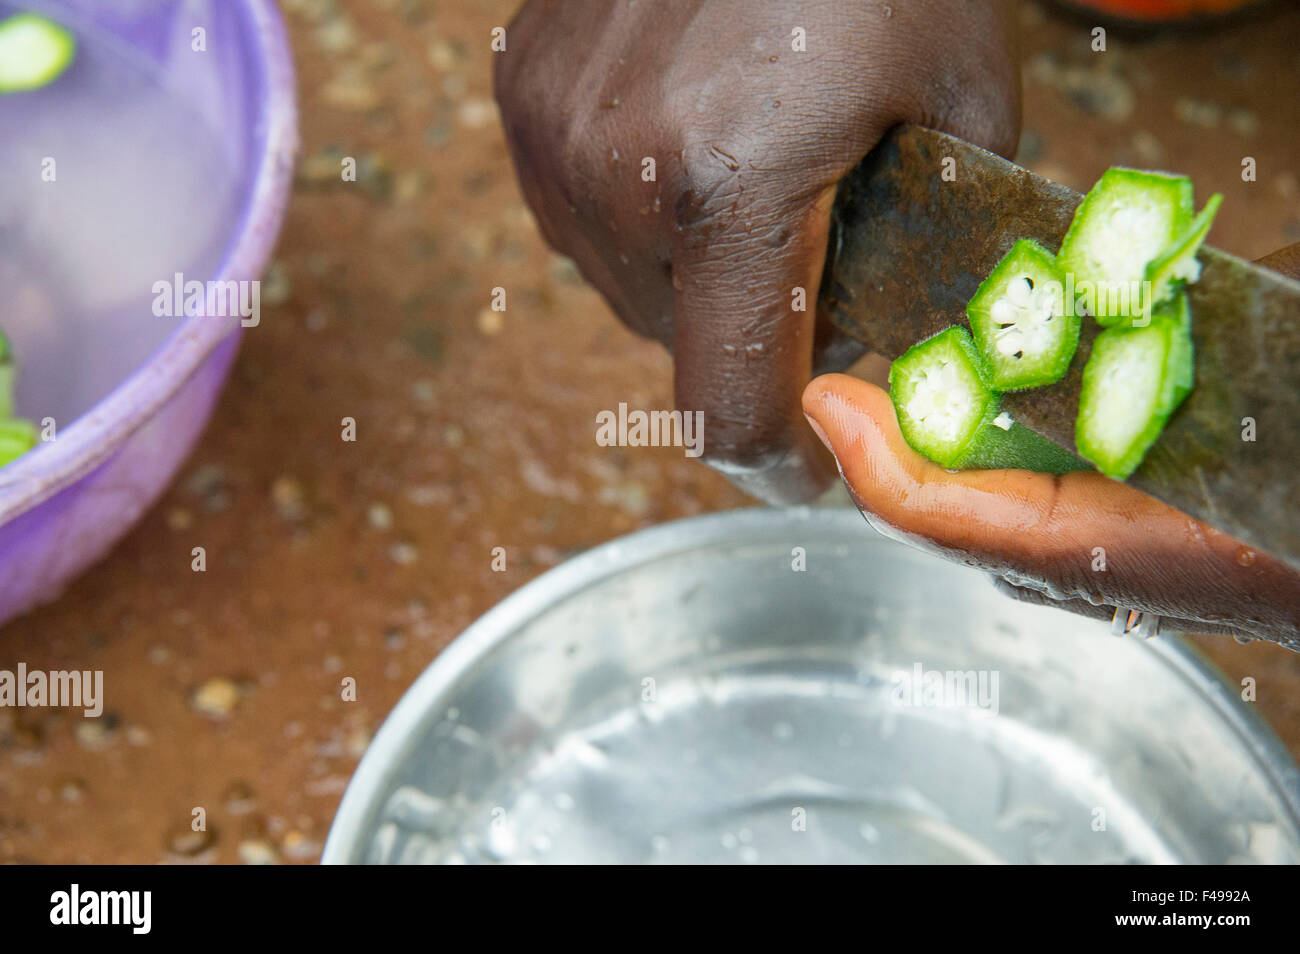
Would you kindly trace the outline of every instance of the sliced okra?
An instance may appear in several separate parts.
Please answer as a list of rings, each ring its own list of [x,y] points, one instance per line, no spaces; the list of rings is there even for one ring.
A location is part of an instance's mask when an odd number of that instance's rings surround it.
[[[998,397],[983,383],[987,373],[969,332],[959,327],[951,327],[912,347],[892,364],[889,375],[890,394],[904,438],[913,449],[927,458],[948,468],[958,468],[981,429],[995,418],[999,409]]]
[[[966,309],[975,341],[983,355],[989,374],[988,384],[999,392],[1052,384],[1065,376],[1078,345],[1080,321],[1074,308],[1066,307],[1063,275],[1050,252],[1033,240],[1023,239],[1017,242],[979,287]]]
[[[905,441],[917,452],[949,469],[1020,469],[1057,473],[1088,468],[1085,462],[1001,413],[999,397],[984,383],[988,373],[967,330],[954,326],[916,345],[891,365],[890,394]]]
[[[1164,428],[1166,421],[1190,390],[1193,376],[1191,339],[1185,297],[1180,293],[1173,302],[1159,308],[1145,327],[1118,326],[1105,330],[1094,340],[1092,353],[1084,370],[1076,426],[1076,445],[1081,455],[1110,477],[1126,479],[1139,465]]]
[[[75,55],[76,42],[72,33],[45,17],[32,13],[18,13],[0,21],[0,93],[18,92],[38,89],[57,79],[71,63]]]
[[[1143,290],[1150,265],[1164,255],[1184,237],[1193,218],[1192,182],[1185,177],[1119,168],[1110,168],[1085,196],[1062,243],[1056,263],[1072,282],[1080,303],[1104,326],[1146,315],[1152,299]]]
[[[1201,267],[1196,255],[1207,236],[1224,196],[1216,193],[1186,227],[1181,237],[1163,254],[1152,261],[1147,267],[1145,278],[1151,290],[1151,300],[1158,304],[1170,298],[1181,284],[1193,284],[1199,279]]]
[[[0,420],[0,468],[33,448],[38,441],[38,433],[34,424],[23,419]]]

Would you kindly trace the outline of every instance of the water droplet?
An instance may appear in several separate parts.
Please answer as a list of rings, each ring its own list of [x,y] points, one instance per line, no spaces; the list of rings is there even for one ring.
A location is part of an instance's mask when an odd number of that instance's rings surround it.
[[[1256,561],[1257,555],[1255,551],[1247,547],[1240,547],[1236,555],[1236,562],[1243,567],[1249,567],[1254,565]]]
[[[1234,634],[1233,637],[1234,641],[1241,645],[1249,645],[1255,641],[1255,638],[1250,636],[1238,634]]]
[[[892,6],[886,3],[881,5],[880,12],[882,19],[888,19],[892,16],[893,10]]]

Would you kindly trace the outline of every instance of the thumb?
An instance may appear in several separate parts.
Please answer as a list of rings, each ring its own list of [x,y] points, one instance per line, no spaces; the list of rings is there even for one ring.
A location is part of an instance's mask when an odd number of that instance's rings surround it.
[[[745,491],[773,504],[810,500],[828,487],[834,476],[833,462],[809,428],[801,411],[800,396],[811,376],[816,306],[834,191],[832,187],[791,214],[782,199],[728,217],[729,224],[709,229],[705,214],[680,233],[673,256],[675,395],[679,409],[703,411],[706,432],[704,458]],[[708,205],[726,203],[728,197],[711,191]]]

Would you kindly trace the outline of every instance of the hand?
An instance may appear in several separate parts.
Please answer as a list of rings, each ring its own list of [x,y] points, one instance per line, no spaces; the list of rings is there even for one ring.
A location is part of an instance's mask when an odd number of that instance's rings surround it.
[[[1110,620],[1118,607],[1157,615],[1184,631],[1229,633],[1274,641],[1300,651],[1300,572],[1128,486],[1091,471],[1057,477],[1017,470],[950,472],[918,455],[904,442],[888,395],[879,387],[841,374],[816,378],[804,392],[803,408],[836,457],[853,499],[872,525],[887,534],[994,573],[999,588],[1016,597]],[[1300,279],[1299,244],[1263,259],[1262,263]],[[1104,553],[1104,570],[1096,556]]]
[[[507,49],[496,57],[495,89],[522,189],[549,243],[571,257],[628,326],[673,350],[677,408],[704,412],[704,458],[748,492],[775,503],[810,499],[827,486],[834,470],[800,414],[799,395],[814,371],[846,368],[860,353],[858,346],[814,321],[835,185],[894,124],[926,124],[1010,156],[1019,136],[1019,85],[1009,0],[982,2],[827,0],[656,0],[649,2],[529,0],[507,29]],[[806,53],[792,50],[794,29],[806,30]],[[806,311],[792,310],[794,288],[806,289]],[[647,158],[654,160],[654,181],[644,181]]]

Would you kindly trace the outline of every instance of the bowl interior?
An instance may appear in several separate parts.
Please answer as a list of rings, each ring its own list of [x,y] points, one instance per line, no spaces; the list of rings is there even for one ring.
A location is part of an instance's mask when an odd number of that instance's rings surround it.
[[[585,555],[525,588],[463,635],[415,685],[378,736],[344,800],[325,858],[336,861],[850,861],[1167,862],[1282,861],[1300,858],[1293,768],[1264,728],[1233,706],[1226,688],[1167,637],[1146,644],[1066,614],[1007,601],[982,576],[878,537],[853,512],[758,512],[722,515],[659,528]]]
[[[44,13],[69,28],[78,38],[78,54],[69,70],[44,89],[0,96],[0,168],[17,172],[0,178],[0,286],[5,292],[0,327],[9,335],[19,367],[18,414],[38,420],[50,415],[62,426],[83,414],[146,361],[180,325],[183,313],[162,306],[160,283],[204,282],[216,275],[243,217],[258,154],[253,125],[256,70],[248,69],[247,32],[237,23],[243,5],[210,0],[122,0],[108,5],[94,0],[0,0],[0,18],[21,9]]]

